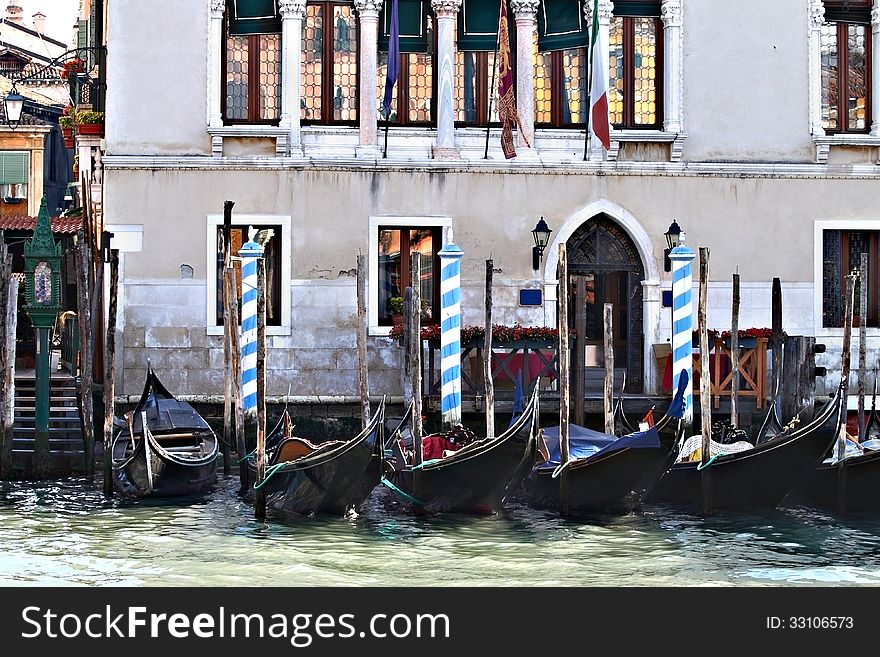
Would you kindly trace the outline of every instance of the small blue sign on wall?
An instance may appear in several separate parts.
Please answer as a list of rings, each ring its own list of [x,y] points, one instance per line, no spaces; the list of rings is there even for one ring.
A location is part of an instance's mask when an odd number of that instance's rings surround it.
[[[519,306],[538,306],[542,305],[542,289],[519,289]]]
[[[661,301],[662,307],[672,307],[672,290],[662,290],[662,299]]]

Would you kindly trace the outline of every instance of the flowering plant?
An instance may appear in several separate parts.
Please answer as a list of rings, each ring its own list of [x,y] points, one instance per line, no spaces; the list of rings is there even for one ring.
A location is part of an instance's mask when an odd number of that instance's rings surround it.
[[[68,104],[63,110],[61,115],[59,118],[59,126],[67,128],[73,127],[76,121],[75,111],[72,105]]]
[[[104,113],[102,112],[88,110],[86,111],[80,111],[75,114],[75,122],[77,125],[92,124],[104,124]]]
[[[772,328],[757,328],[754,327],[745,329],[739,329],[738,334],[739,338],[771,338],[773,334]],[[707,329],[709,341],[713,341],[719,338],[724,339],[730,338],[731,334],[731,330],[719,331],[716,329]],[[699,330],[695,329],[692,333],[692,337],[695,341],[699,339]],[[786,336],[785,331],[781,335]]]
[[[71,74],[82,73],[85,69],[85,62],[77,57],[64,63],[60,72],[61,79],[67,79]]]
[[[545,340],[558,339],[559,334],[558,329],[544,326],[523,326],[517,323],[511,326],[494,324],[492,330],[493,340],[500,342],[508,342],[528,339],[535,340]],[[483,326],[467,326],[461,328],[461,341],[466,342],[476,339],[484,339],[485,333]],[[440,327],[437,323],[421,327],[421,338],[424,340],[439,339],[441,334]],[[399,338],[403,336],[403,326],[393,326],[390,334],[390,338]]]

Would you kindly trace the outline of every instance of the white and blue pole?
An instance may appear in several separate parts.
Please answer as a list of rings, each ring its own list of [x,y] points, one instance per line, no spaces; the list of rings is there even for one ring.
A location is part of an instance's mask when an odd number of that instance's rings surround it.
[[[460,295],[461,279],[460,274],[463,252],[453,241],[452,229],[448,228],[446,245],[438,253],[440,260],[440,280],[441,358],[440,362],[441,376],[441,407],[443,424],[447,427],[461,424],[461,310]]]
[[[242,283],[241,287],[242,301],[241,343],[240,351],[241,359],[241,379],[243,404],[245,417],[251,419],[256,416],[257,396],[257,259],[263,257],[263,246],[253,241],[256,231],[252,226],[248,228],[248,241],[244,243],[238,253],[241,260]]]
[[[669,255],[672,265],[672,353],[673,360],[672,373],[673,391],[677,390],[679,380],[682,372],[686,373],[688,384],[685,389],[684,398],[684,414],[683,419],[686,424],[692,423],[693,417],[693,355],[692,336],[693,326],[692,263],[695,257],[695,252],[683,244],[671,249]]]

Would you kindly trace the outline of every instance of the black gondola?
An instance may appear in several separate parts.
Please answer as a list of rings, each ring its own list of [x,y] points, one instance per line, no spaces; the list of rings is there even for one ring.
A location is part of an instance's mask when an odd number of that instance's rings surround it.
[[[395,459],[396,467],[383,482],[416,511],[429,513],[446,512],[477,514],[487,514],[497,511],[533,467],[537,454],[538,391],[536,387],[523,413],[505,432],[496,437],[475,440],[449,455],[417,465],[402,462],[402,454]],[[399,436],[393,436],[395,443]]]
[[[252,501],[254,496],[254,486],[265,488],[266,508],[281,517],[292,517],[319,513],[345,515],[357,508],[379,482],[378,472],[371,476],[370,467],[377,449],[382,443],[382,426],[385,410],[384,398],[370,421],[358,434],[348,440],[331,440],[315,445],[305,439],[289,435],[289,423],[282,421],[267,439],[267,470],[262,483],[256,481],[256,466],[252,458],[247,460],[249,481],[254,483],[245,494],[245,498]]]
[[[117,433],[112,446],[114,488],[125,497],[176,497],[202,494],[210,490],[216,481],[217,461],[219,447],[217,435],[189,403],[178,401],[161,383],[152,369],[148,366],[144,390],[136,408],[127,414],[125,427]],[[147,432],[142,431],[143,416],[146,416]]]
[[[705,468],[698,462],[677,462],[660,480],[648,497],[650,501],[713,511],[761,511],[775,508],[800,480],[814,468],[827,452],[834,439],[845,401],[843,389],[839,386],[835,395],[807,424],[787,430],[754,447],[742,451],[714,456]],[[702,496],[707,493],[711,496],[705,500]]]
[[[558,510],[568,515],[578,515],[602,512],[627,513],[638,507],[649,489],[654,486],[661,475],[676,459],[679,428],[675,435],[660,433],[660,428],[681,417],[684,409],[683,398],[687,379],[683,376],[674,399],[661,421],[644,431],[635,431],[619,437],[598,432],[570,424],[570,460],[562,465],[559,455],[559,438],[558,427],[543,430],[550,455],[548,462],[537,466],[523,482],[525,501],[533,506]],[[620,417],[624,416],[620,405]]]
[[[869,418],[865,426],[865,439],[862,445],[870,442],[873,449],[865,449],[861,454],[845,457],[841,462],[832,458],[838,449],[837,440],[833,443],[828,457],[795,488],[785,501],[792,505],[803,504],[842,514],[880,511],[880,495],[878,495],[878,483],[880,483],[880,446],[877,441],[880,430],[880,420],[877,415],[876,404],[876,383]]]

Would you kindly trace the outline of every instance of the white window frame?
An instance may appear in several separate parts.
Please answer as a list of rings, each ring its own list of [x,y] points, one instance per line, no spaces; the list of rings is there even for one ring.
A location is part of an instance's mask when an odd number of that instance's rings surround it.
[[[291,231],[292,217],[284,215],[234,214],[231,225],[238,226],[281,225],[281,233],[279,240],[280,247],[281,281],[280,291],[281,303],[281,323],[277,326],[266,325],[266,335],[285,336],[290,334],[291,295],[291,249],[292,235]],[[208,335],[218,336],[223,334],[223,326],[216,323],[217,274],[216,268],[217,256],[217,228],[223,225],[223,215],[206,215],[206,255],[207,271],[206,294],[206,326]]]
[[[444,242],[446,234],[448,228],[452,227],[452,217],[424,216],[419,217],[390,215],[386,216],[369,216],[369,235],[368,242],[369,246],[368,263],[368,287],[367,291],[368,303],[369,336],[389,336],[392,326],[378,326],[378,270],[378,234],[380,226],[396,226],[412,228],[429,227],[439,227],[443,229],[442,233]]]
[[[866,134],[857,134],[847,133],[827,135],[822,125],[821,49],[821,28],[825,22],[824,15],[824,0],[809,0],[808,24],[810,132],[816,151],[816,163],[827,164],[831,146],[846,147],[878,147],[874,162],[880,164],[880,0],[873,0],[871,11],[870,36],[871,40],[871,101],[870,132]]]
[[[849,230],[880,231],[880,219],[850,220],[815,220],[814,225],[814,311],[813,315],[814,333],[817,337],[839,337],[843,335],[844,328],[824,327],[822,317],[824,304],[823,291],[823,230]],[[871,337],[880,337],[880,327],[866,327],[866,334]]]

